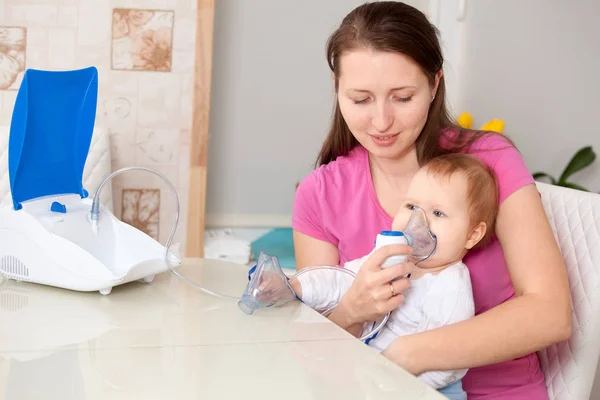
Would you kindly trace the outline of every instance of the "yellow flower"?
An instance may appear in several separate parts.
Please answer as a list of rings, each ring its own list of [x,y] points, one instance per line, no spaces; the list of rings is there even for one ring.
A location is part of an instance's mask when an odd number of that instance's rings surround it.
[[[484,124],[481,128],[481,130],[488,131],[496,132],[498,133],[502,133],[504,125],[504,120],[492,119]]]
[[[467,112],[463,112],[458,118],[457,121],[458,125],[463,128],[467,129],[471,129],[473,121],[473,119],[472,115]]]

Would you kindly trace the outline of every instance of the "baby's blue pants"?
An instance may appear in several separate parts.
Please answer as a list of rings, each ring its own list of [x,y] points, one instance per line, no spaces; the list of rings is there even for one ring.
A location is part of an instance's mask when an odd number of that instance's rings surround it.
[[[467,400],[467,396],[465,392],[462,387],[462,382],[463,381],[459,380],[453,383],[452,383],[445,387],[438,389],[438,391],[446,397],[451,400]]]

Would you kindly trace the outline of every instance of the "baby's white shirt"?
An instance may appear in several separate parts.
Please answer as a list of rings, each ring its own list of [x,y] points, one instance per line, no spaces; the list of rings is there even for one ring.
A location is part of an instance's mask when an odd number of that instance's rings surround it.
[[[426,331],[474,317],[474,305],[471,282],[468,267],[460,261],[435,274],[427,273],[419,279],[413,279],[409,288],[403,292],[405,298],[402,304],[390,314],[390,318],[382,330],[369,342],[369,346],[380,352],[389,346],[397,337]],[[346,274],[330,270],[315,270],[297,277],[302,286],[302,301],[312,308],[321,311],[336,305],[354,281]],[[466,369],[457,371],[429,371],[418,377],[433,388],[441,388],[461,378],[466,374]],[[370,255],[347,262],[344,267],[356,273]],[[373,323],[365,325],[364,334],[373,329]]]

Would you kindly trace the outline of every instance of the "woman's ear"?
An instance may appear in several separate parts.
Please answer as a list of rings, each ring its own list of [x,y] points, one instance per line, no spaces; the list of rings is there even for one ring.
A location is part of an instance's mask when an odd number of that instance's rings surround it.
[[[465,248],[470,250],[471,249],[480,242],[483,237],[484,237],[487,230],[487,226],[486,226],[485,222],[480,222],[470,233],[467,238],[467,242],[466,243]]]

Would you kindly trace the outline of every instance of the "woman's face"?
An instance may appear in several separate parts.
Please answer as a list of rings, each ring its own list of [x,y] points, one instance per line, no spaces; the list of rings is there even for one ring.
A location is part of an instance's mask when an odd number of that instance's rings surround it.
[[[429,108],[441,75],[436,76],[436,84],[432,88],[427,77],[412,59],[400,53],[375,51],[367,49],[359,49],[343,54],[340,59],[340,73],[338,91],[338,100],[341,112],[350,130],[359,143],[365,147],[371,154],[377,157],[394,159],[401,158],[412,149],[427,120]]]

